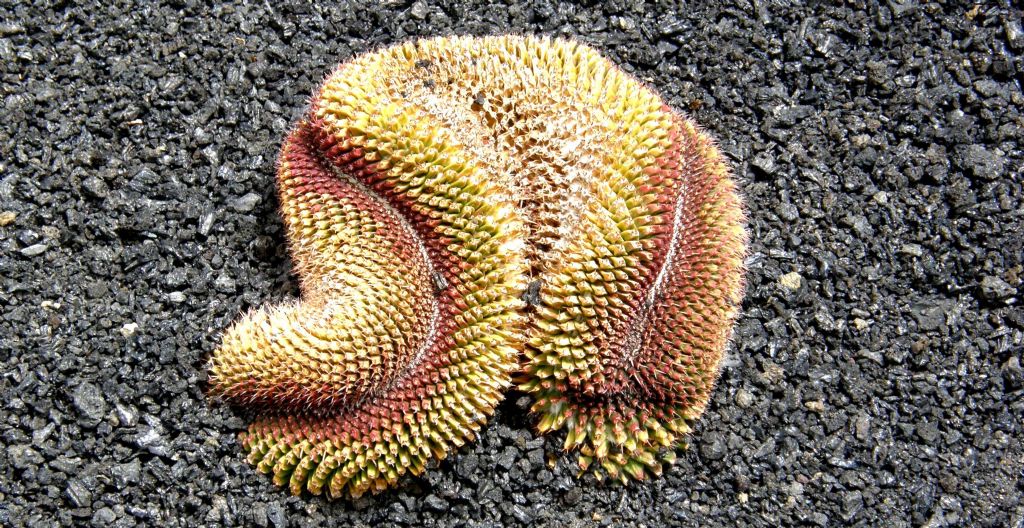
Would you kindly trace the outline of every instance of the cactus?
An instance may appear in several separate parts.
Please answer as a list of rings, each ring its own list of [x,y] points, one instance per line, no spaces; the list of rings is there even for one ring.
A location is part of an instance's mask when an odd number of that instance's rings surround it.
[[[256,310],[229,327],[210,361],[210,394],[257,410],[258,418],[241,437],[251,462],[297,494],[304,490],[337,498],[381,491],[471,440],[513,382],[534,397],[539,432],[566,431],[565,449],[578,449],[581,468],[624,480],[660,473],[708,402],[742,293],[746,237],[740,198],[712,141],[656,95],[588,47],[566,40],[508,36],[423,39],[357,57],[331,73],[281,151],[278,178],[281,207],[301,288],[301,301]]]

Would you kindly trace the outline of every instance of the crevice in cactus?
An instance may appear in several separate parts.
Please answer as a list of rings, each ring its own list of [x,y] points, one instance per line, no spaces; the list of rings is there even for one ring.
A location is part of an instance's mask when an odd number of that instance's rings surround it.
[[[430,284],[434,295],[427,309],[430,314],[427,335],[399,372],[388,382],[377,387],[374,391],[366,393],[361,399],[354,402],[350,407],[358,407],[368,399],[385,394],[411,374],[424,359],[430,349],[436,344],[443,314],[439,298],[443,298],[451,282],[434,263],[435,256],[423,241],[423,235],[410,222],[405,211],[400,211],[375,189],[368,186],[354,176],[345,172],[342,167],[351,162],[331,157],[332,149],[337,143],[331,138],[315,132],[323,127],[309,129],[310,125],[299,125],[306,130],[311,130],[310,136],[298,141],[316,149],[314,157],[323,171],[332,175],[335,179],[349,182],[354,188],[381,204],[382,208],[394,218],[404,231],[409,234],[426,265],[426,273],[430,278]],[[334,411],[344,411],[343,407]]]

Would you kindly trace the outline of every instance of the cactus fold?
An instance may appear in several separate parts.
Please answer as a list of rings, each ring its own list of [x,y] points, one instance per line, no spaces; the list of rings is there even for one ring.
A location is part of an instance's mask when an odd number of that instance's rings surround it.
[[[471,440],[513,382],[533,397],[539,432],[566,431],[565,448],[578,450],[581,469],[623,480],[660,473],[708,402],[742,294],[746,237],[741,201],[714,142],[650,90],[587,47],[571,41],[507,36],[423,39],[357,57],[331,73],[280,151],[278,188],[290,249],[301,284],[302,301],[256,309],[230,327],[210,360],[210,394],[257,410],[258,417],[241,439],[251,462],[293,491],[349,497],[382,490]]]

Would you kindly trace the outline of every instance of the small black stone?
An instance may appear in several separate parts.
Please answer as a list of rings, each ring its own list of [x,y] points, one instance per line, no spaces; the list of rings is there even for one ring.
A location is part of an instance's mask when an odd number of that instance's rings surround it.
[[[998,276],[984,276],[980,283],[980,291],[982,299],[989,301],[1002,301],[1016,294],[1018,290]]]
[[[272,502],[266,505],[266,516],[272,526],[276,528],[284,528],[287,524],[287,518],[284,509],[280,503],[276,502]]]
[[[65,491],[65,495],[74,507],[81,508],[90,506],[92,502],[92,494],[89,488],[80,481],[78,480],[70,480]]]
[[[709,434],[704,437],[700,445],[700,450],[702,455],[709,460],[720,460],[724,458],[726,453],[726,447],[723,439],[718,434]]]
[[[85,382],[76,387],[71,396],[75,407],[86,417],[90,420],[96,422],[105,417],[107,410],[107,405],[102,393],[99,388],[89,382]]]
[[[521,298],[526,303],[531,306],[536,306],[540,304],[541,300],[540,294],[542,281],[538,279],[529,283]]]
[[[431,494],[426,497],[423,501],[426,507],[434,511],[440,512],[448,510],[448,505],[446,501],[435,495]]]
[[[959,158],[960,166],[971,174],[983,180],[991,181],[1001,177],[1005,171],[1006,160],[1002,152],[995,148],[991,148],[980,144],[959,147],[957,151]]]
[[[33,468],[45,460],[38,452],[28,445],[12,445],[7,448],[7,454],[12,465],[17,469],[26,469]]]
[[[109,189],[106,183],[101,179],[95,176],[91,176],[82,181],[82,186],[88,196],[101,199],[106,197]]]
[[[438,272],[433,272],[431,275],[432,282],[435,296],[439,296],[448,288],[449,284],[447,280],[444,275]]]

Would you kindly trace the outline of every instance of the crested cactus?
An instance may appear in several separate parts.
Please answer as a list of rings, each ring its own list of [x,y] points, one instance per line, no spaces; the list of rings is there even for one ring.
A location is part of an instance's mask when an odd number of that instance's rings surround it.
[[[306,116],[286,140],[279,159],[278,189],[291,251],[300,280],[303,300],[253,311],[228,329],[211,359],[210,394],[256,409],[260,415],[241,439],[251,461],[293,491],[345,497],[380,491],[471,440],[514,380],[533,397],[540,432],[565,430],[565,449],[578,449],[581,468],[624,480],[659,473],[707,403],[740,301],[746,239],[740,200],[714,142],[653,93],[586,46],[562,40],[509,36],[421,40],[357,57],[328,76]]]

